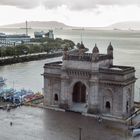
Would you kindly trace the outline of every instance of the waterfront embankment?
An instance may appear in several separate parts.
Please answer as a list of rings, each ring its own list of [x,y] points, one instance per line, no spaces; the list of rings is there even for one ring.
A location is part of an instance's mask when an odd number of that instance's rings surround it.
[[[8,65],[18,63],[27,62],[36,60],[40,60],[44,59],[49,58],[59,57],[62,56],[63,52],[58,52],[50,54],[46,53],[40,53],[25,55],[17,56],[9,57],[1,58],[0,61],[0,66]]]
[[[51,58],[59,57],[63,55],[63,51],[58,51],[60,52],[48,53],[44,52],[40,53],[36,53],[24,55],[15,56],[7,57],[0,58],[0,66],[8,65],[18,63],[28,62],[31,61],[40,60],[44,59]],[[73,53],[73,54],[78,52],[78,49],[72,49],[67,52],[72,53]],[[85,52],[89,51],[88,50],[88,48],[85,48]]]

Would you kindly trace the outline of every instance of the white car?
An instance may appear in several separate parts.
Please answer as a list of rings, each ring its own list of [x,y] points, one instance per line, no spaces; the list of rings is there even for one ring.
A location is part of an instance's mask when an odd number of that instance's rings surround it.
[[[140,135],[140,128],[135,128],[134,130],[133,128],[132,135],[134,137]]]
[[[135,129],[140,128],[140,122],[138,122],[138,123],[132,126],[129,126],[128,129],[131,130]]]

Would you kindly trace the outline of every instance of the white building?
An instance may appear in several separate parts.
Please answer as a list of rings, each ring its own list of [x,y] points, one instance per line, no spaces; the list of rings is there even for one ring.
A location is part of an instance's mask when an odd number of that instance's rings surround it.
[[[17,45],[22,43],[26,43],[30,42],[30,36],[23,34],[15,34],[7,35],[3,33],[0,33],[0,45],[3,46],[10,46]]]
[[[50,39],[54,39],[54,37],[53,30],[49,30],[49,32],[47,32],[47,33],[43,31],[39,32],[34,32],[35,39],[36,38],[42,38],[46,37]]]

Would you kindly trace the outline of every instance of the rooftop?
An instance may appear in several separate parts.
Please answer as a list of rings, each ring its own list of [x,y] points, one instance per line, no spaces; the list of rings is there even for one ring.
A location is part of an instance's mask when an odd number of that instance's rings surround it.
[[[66,50],[64,50],[63,60],[67,60],[80,61],[85,61],[96,62],[109,59],[113,59],[113,47],[110,42],[109,46],[107,48],[107,54],[101,54],[100,55],[99,50],[96,44],[95,45],[95,46],[92,51],[92,53],[86,53],[87,49],[81,41],[81,45],[80,42],[77,47],[78,47],[77,51],[78,49],[77,53],[70,53]]]
[[[107,73],[114,74],[123,75],[128,73],[135,72],[135,68],[134,67],[126,66],[113,65],[108,68],[109,67],[103,67],[99,68],[99,72],[102,73]],[[57,68],[61,69],[62,65],[63,65],[62,61],[56,61],[58,62],[46,63],[44,66],[44,68]],[[80,71],[85,71],[85,69],[82,70],[81,68]],[[91,72],[90,68],[88,71],[89,72]],[[76,70],[78,69],[73,69],[73,68],[71,69]]]
[[[25,34],[8,34],[0,33],[0,38],[24,38],[22,37],[26,38],[30,38],[31,37]]]
[[[104,67],[99,69],[99,72],[105,73],[109,73],[123,75],[131,72],[135,72],[135,68],[134,67],[126,66],[113,65],[113,66],[108,67],[110,68],[106,68]]]
[[[69,54],[67,58],[64,60],[70,60],[83,61],[90,61],[91,63],[92,59],[92,53],[84,53],[84,55],[80,56],[77,54]],[[113,59],[111,58],[113,57],[107,54],[99,54],[98,57],[98,61],[109,59]]]

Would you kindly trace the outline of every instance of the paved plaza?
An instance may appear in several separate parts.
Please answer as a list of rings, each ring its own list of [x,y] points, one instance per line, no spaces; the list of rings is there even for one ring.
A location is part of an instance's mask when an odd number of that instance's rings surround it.
[[[0,111],[0,140],[79,140],[79,128],[81,128],[81,134],[82,140],[139,140],[140,136],[134,139],[132,139],[130,135],[126,130],[127,126],[124,125],[119,123],[107,121],[103,120],[100,124],[97,119],[90,117],[86,117],[77,113],[67,112],[54,111],[52,110],[42,109],[30,107],[25,107],[23,106],[9,112],[1,110]],[[10,122],[12,122],[12,125],[10,125]]]

